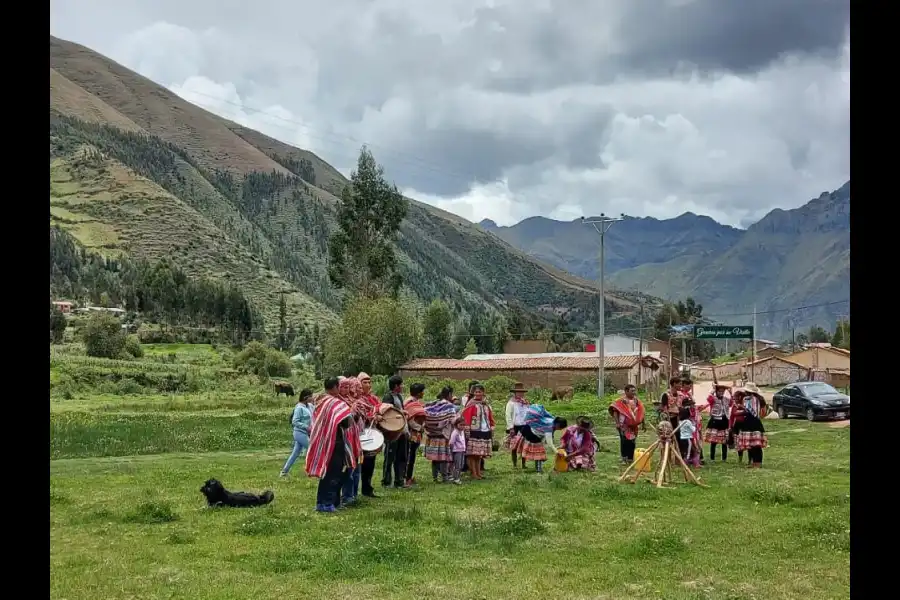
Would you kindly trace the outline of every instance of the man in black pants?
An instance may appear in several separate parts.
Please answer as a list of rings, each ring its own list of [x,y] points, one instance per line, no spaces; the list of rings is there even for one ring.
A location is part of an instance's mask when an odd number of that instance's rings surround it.
[[[392,480],[395,488],[407,488],[405,479],[407,466],[409,439],[408,430],[406,426],[403,432],[396,440],[386,443],[384,460],[382,486],[391,488]],[[382,399],[382,403],[391,404],[403,413],[403,399],[402,394],[403,380],[399,375],[394,375],[388,381],[389,392]]]
[[[376,458],[376,454],[364,454],[361,470],[361,492],[364,497],[377,498],[372,485],[372,479],[374,474]],[[361,372],[358,376],[362,389],[364,400],[372,405],[375,417],[372,422],[365,424],[372,427],[378,416],[378,409],[380,402],[377,397],[371,393],[371,378],[366,372]]]

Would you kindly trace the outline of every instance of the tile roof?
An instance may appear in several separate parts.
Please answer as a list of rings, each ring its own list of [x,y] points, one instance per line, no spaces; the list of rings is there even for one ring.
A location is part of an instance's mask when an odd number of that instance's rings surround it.
[[[763,358],[754,361],[748,361],[745,366],[754,366],[771,361],[786,363],[792,366],[798,367],[804,369],[810,369],[806,366],[788,359],[788,358],[781,356],[771,356]]]
[[[401,370],[483,370],[487,371],[496,370],[515,370],[554,369],[563,370],[596,369],[599,363],[597,356],[585,356],[526,358],[495,359],[485,360],[464,360],[433,358],[416,359],[402,366]],[[611,370],[632,368],[638,360],[638,355],[628,355],[626,356],[605,356],[605,369]],[[659,362],[654,357],[645,357]]]

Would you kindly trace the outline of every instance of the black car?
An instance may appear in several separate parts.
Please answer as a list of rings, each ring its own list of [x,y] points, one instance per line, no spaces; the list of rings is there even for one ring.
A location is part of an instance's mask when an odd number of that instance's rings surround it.
[[[801,415],[812,421],[819,419],[850,419],[850,397],[840,392],[827,383],[811,381],[792,383],[773,395],[773,408],[783,420],[793,415]]]

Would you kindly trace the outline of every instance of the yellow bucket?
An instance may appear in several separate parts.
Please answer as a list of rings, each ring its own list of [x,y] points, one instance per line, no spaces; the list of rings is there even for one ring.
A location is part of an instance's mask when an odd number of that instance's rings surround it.
[[[568,465],[566,457],[566,451],[563,449],[559,449],[556,454],[554,468],[558,472],[566,472]]]
[[[635,450],[635,458],[636,462],[635,467],[638,473],[645,472],[650,472],[652,469],[652,453],[647,453],[645,448],[639,448]]]

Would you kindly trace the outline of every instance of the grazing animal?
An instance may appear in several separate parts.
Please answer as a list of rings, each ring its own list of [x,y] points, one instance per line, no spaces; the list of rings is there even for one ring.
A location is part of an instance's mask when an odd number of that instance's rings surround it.
[[[259,495],[247,492],[231,492],[227,490],[221,482],[216,479],[208,479],[199,491],[206,497],[209,507],[217,507],[224,506],[237,508],[262,506],[271,503],[274,499],[274,494],[271,490],[267,490]]]
[[[551,400],[556,401],[566,401],[572,399],[574,395],[574,388],[570,386],[562,386],[557,388],[552,392]]]
[[[285,382],[274,382],[274,388],[276,396],[283,394],[292,397],[296,394],[292,385],[292,384]]]

